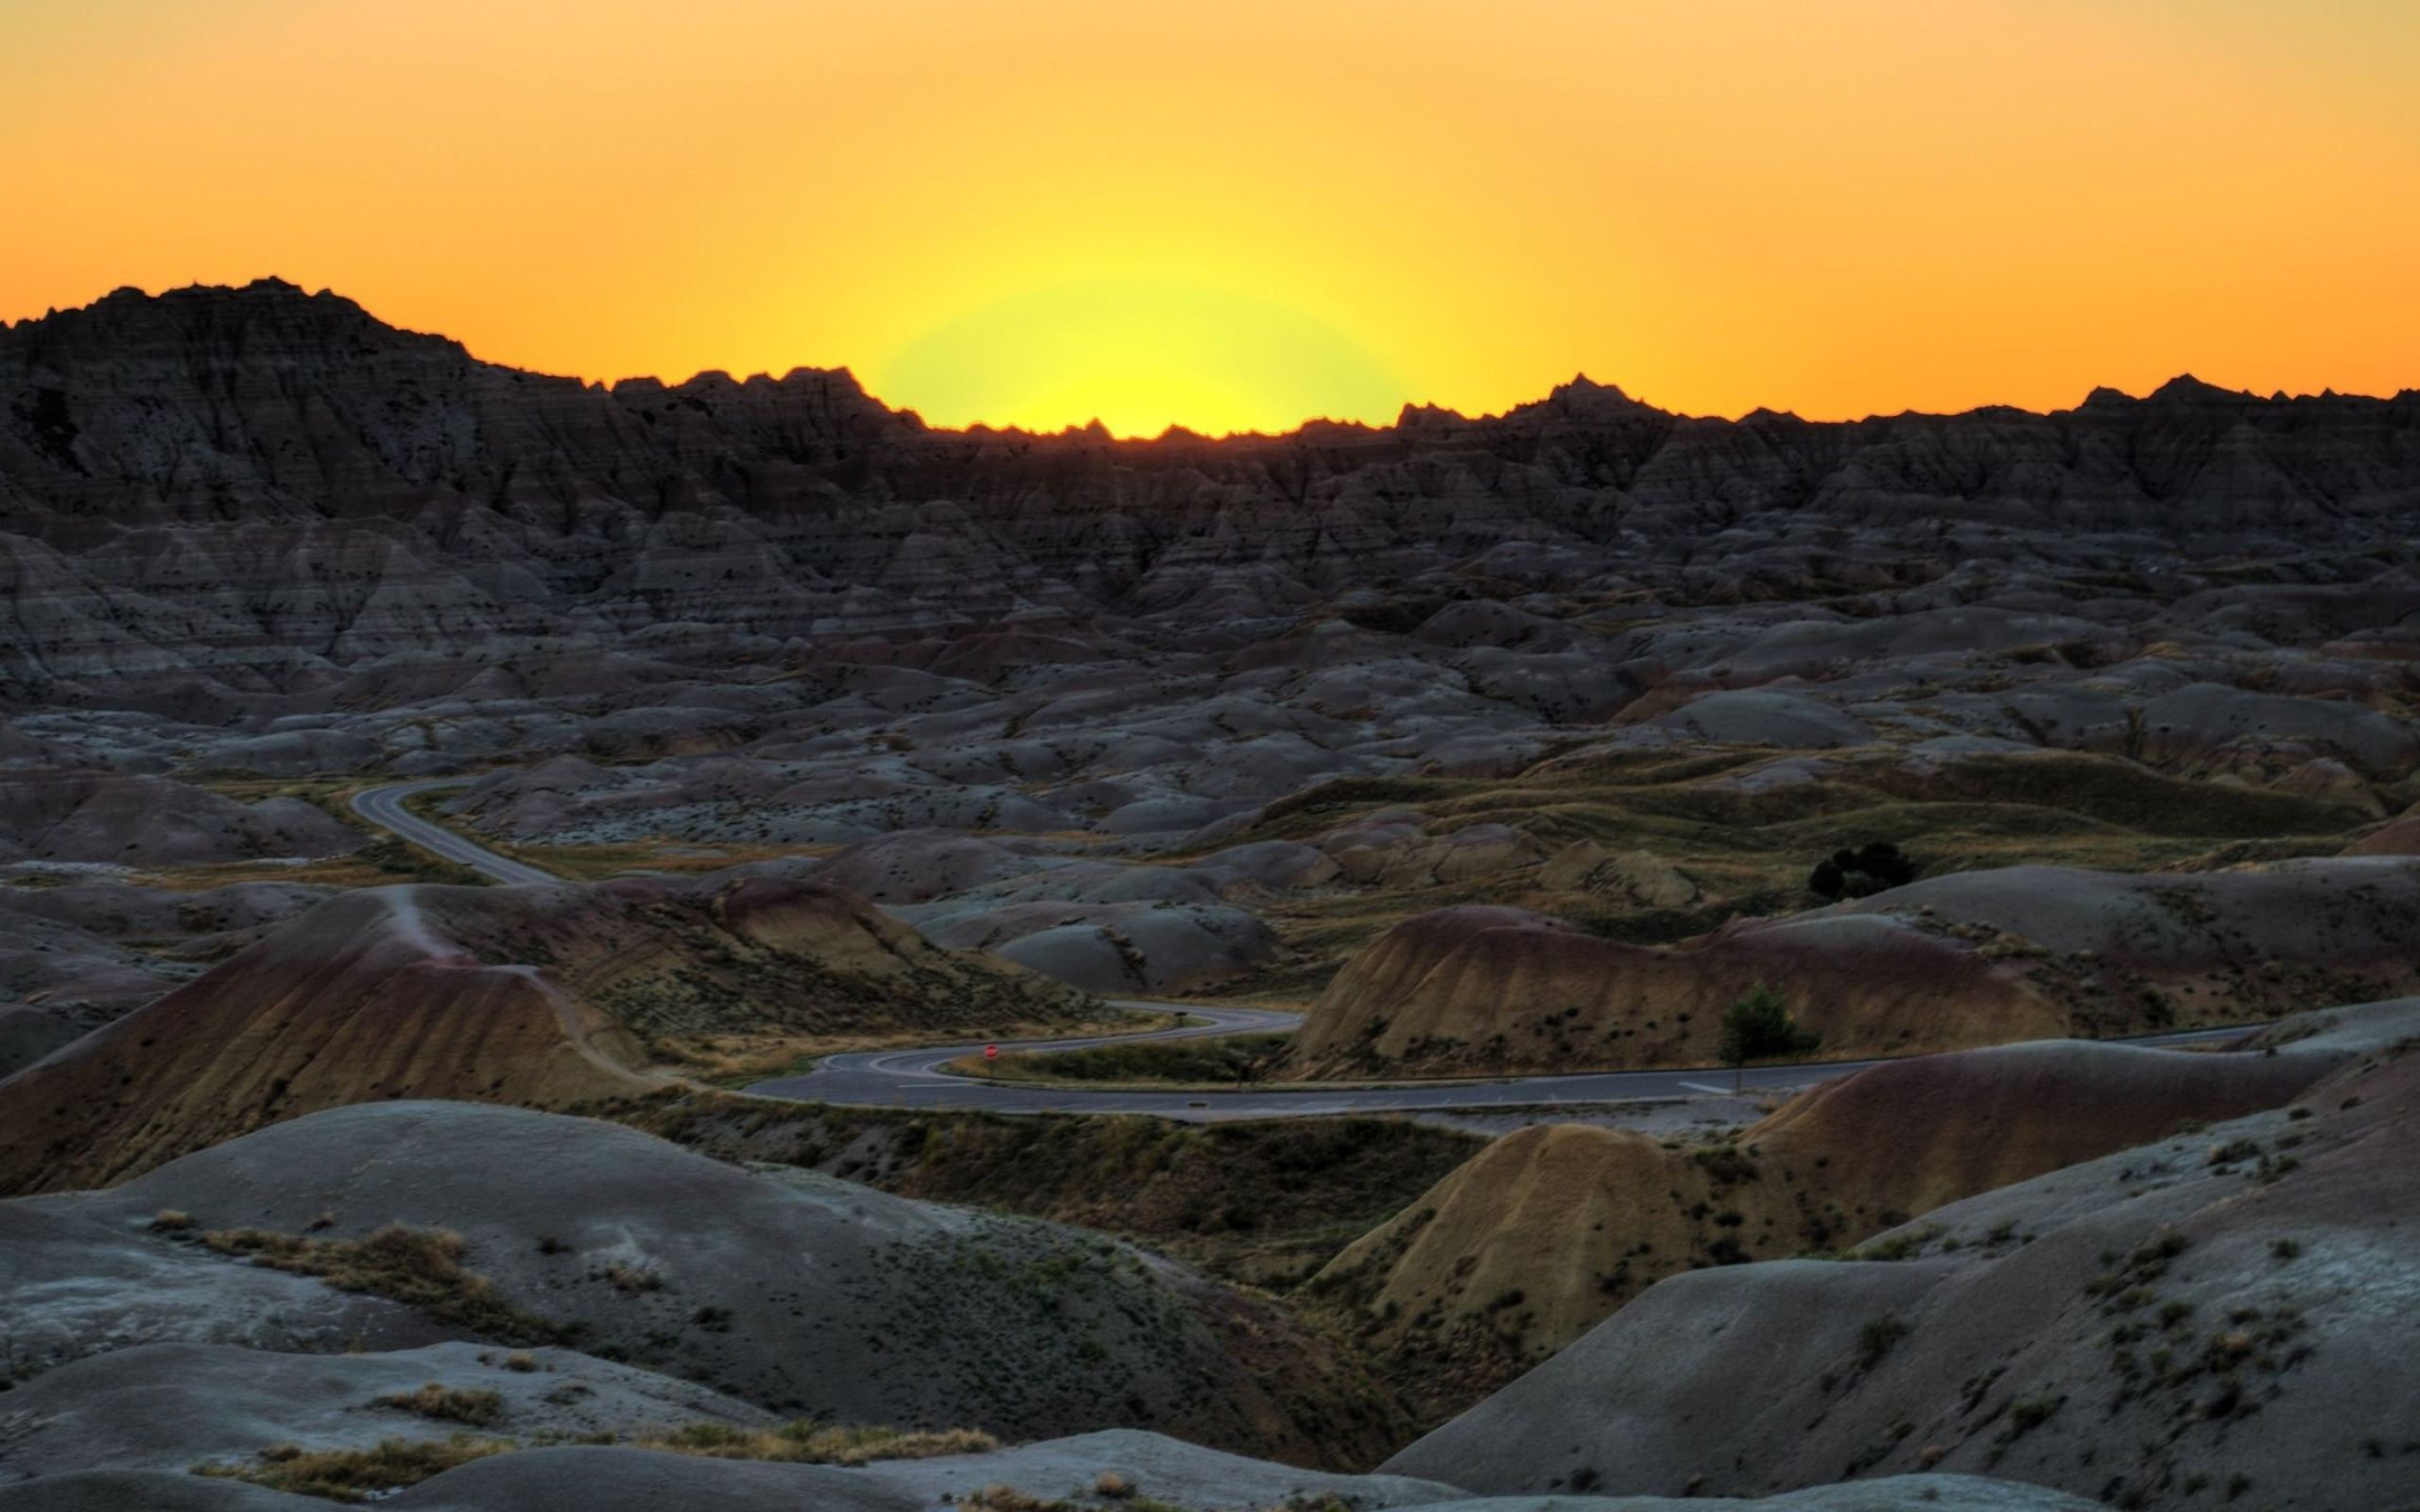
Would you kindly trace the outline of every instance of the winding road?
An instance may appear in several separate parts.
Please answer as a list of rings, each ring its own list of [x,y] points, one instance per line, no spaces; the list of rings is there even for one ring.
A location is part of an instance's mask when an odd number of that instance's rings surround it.
[[[1685,1069],[1361,1084],[1272,1083],[1235,1089],[1165,1091],[988,1081],[939,1070],[946,1061],[981,1051],[979,1043],[845,1054],[825,1058],[812,1073],[751,1085],[751,1094],[853,1106],[979,1109],[1004,1113],[1074,1112],[1147,1114],[1191,1122],[1358,1113],[1554,1109],[1557,1106],[1681,1099],[1733,1092],[1733,1074],[1727,1070]],[[1122,1001],[1115,1006],[1178,1013],[1209,1021],[1202,1024],[1155,1032],[1019,1043],[1002,1048],[1028,1051],[1071,1050],[1104,1044],[1291,1029],[1301,1016],[1269,1010]],[[1882,1059],[1749,1067],[1738,1075],[1741,1094],[1802,1088],[1885,1063]],[[2118,1042],[2153,1046],[2219,1041],[2241,1037],[2247,1028],[2187,1031]]]
[[[421,793],[445,787],[463,785],[462,779],[437,779],[365,789],[354,795],[350,804],[357,815],[419,848],[507,885],[544,884],[562,880],[546,871],[492,851],[443,827],[415,816],[405,807],[406,800]]]
[[[1188,1122],[1362,1113],[1553,1108],[1558,1106],[1687,1098],[1733,1091],[1733,1073],[1708,1069],[1593,1073],[1426,1082],[1270,1084],[1211,1091],[1043,1086],[959,1076],[939,1069],[950,1060],[982,1051],[981,1041],[955,1045],[848,1053],[827,1057],[810,1073],[759,1082],[745,1089],[753,1095],[849,1106],[975,1109],[1007,1113],[1072,1112],[1146,1114]],[[510,885],[561,881],[540,868],[504,857],[404,809],[405,799],[461,780],[431,780],[362,790],[351,800],[357,815],[411,843]],[[1292,1030],[1302,1016],[1275,1010],[1130,1000],[1113,1005],[1191,1017],[1201,1022],[1156,1031],[1005,1043],[1002,1049],[1044,1053],[1135,1042]],[[1743,1094],[1809,1086],[1886,1062],[1863,1060],[1748,1068],[1737,1079]],[[2153,1047],[2216,1042],[2239,1037],[2257,1025],[2185,1031],[2114,1041]]]

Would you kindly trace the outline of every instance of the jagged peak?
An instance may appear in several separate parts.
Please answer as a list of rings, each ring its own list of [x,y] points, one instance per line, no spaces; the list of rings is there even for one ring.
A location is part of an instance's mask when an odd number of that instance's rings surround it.
[[[2173,378],[2149,395],[2149,401],[2154,403],[2195,403],[2256,401],[2256,396],[2241,391],[2226,389],[2202,381],[2187,372]]]
[[[1569,382],[1558,386],[1549,391],[1548,402],[1569,403],[1575,399],[1629,405],[1637,404],[1620,387],[1597,383],[1582,372],[1579,372]]]
[[[331,289],[312,291],[273,273],[240,284],[193,284],[154,294],[133,285],[121,286],[83,306],[0,324],[0,332],[41,338],[45,328],[89,340],[98,328],[81,325],[83,318],[105,311],[116,318],[146,310],[218,306],[236,312],[229,318],[241,322],[259,310],[307,309],[306,320],[357,325],[360,335],[372,339],[438,343],[468,358],[471,354],[459,340],[395,326]],[[1615,385],[1598,382],[1582,369],[1538,399],[1497,414],[1473,416],[1435,403],[1404,404],[1392,422],[1396,429],[1417,429],[1556,414],[1578,419],[1665,414]],[[847,367],[822,369],[798,365],[775,379],[755,372],[743,384],[723,369],[704,369],[677,384],[648,375],[579,386],[636,397],[649,392],[772,387],[814,390],[880,406],[904,426],[920,431],[929,429],[917,413],[882,403]],[[2148,403],[2179,405],[2240,405],[2303,402],[2280,393],[2269,399],[2211,385],[2187,372],[2170,380],[2142,399],[2107,386],[2092,388],[2078,409],[2101,412]],[[1805,423],[1789,409],[1758,406],[1740,422]],[[1097,421],[1055,433],[1100,440],[1115,438]],[[1310,421],[1280,435],[1325,434],[1340,428]],[[1973,413],[1997,416],[2033,413],[2009,406],[1986,405]],[[2327,390],[2310,399],[2384,403]],[[1028,434],[1019,427],[991,427],[986,433]],[[506,365],[488,363],[502,371],[522,372]],[[1181,426],[1179,438],[1195,438]]]
[[[1398,429],[1416,428],[1423,425],[1463,422],[1468,418],[1455,409],[1431,403],[1414,404],[1407,403],[1400,409],[1394,423]]]

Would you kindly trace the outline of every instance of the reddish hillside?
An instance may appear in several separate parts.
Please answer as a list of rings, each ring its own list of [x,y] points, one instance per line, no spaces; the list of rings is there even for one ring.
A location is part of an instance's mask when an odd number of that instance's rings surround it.
[[[1683,1148],[1631,1131],[1582,1126],[1534,1126],[1501,1138],[1333,1262],[1313,1285],[1352,1308],[1394,1363],[1403,1387],[1431,1412],[1452,1409],[1577,1339],[1655,1281],[1688,1269],[1838,1249],[1942,1205],[2167,1136],[2179,1128],[2282,1106],[2348,1058],[2349,1049],[2319,1038],[2275,1055],[2173,1052],[2084,1042],[2010,1046],[1893,1062],[1819,1088],[1746,1132],[1736,1146]]]
[[[1718,1058],[1723,1009],[1758,981],[1786,994],[1802,1022],[1824,1037],[1823,1055],[1841,1058],[1981,1044],[2066,1033],[2066,1013],[2026,981],[2021,964],[1991,958],[1973,944],[1896,919],[1830,916],[1742,922],[1670,947],[1644,947],[1598,938],[1559,921],[1510,908],[1444,909],[1407,920],[1374,942],[1333,981],[1288,1049],[1293,1074],[1305,1076],[1384,1068],[1422,1071],[1547,1071],[1711,1064]]]
[[[553,1108],[642,1088],[648,1039],[658,1033],[774,1025],[870,1032],[1070,1015],[1087,1001],[1062,987],[987,957],[940,950],[853,895],[816,884],[757,878],[719,885],[641,882],[505,889],[406,885],[344,894],[155,1003],[0,1083],[0,1192],[112,1182],[173,1157],[290,1117],[346,1104],[403,1097],[465,1099]]]

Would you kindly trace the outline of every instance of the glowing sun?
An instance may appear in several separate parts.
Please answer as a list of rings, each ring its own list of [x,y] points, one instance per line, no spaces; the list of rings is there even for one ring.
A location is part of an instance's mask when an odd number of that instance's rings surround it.
[[[1096,281],[1041,289],[996,301],[926,332],[866,370],[871,390],[889,404],[915,409],[930,423],[956,427],[977,421],[1050,431],[1097,419],[1119,437],[1155,436],[1174,423],[1212,435],[1234,431],[1291,429],[1309,417],[1390,421],[1406,397],[1403,386],[1371,352],[1337,328],[1295,309],[1210,287],[1145,281]]]

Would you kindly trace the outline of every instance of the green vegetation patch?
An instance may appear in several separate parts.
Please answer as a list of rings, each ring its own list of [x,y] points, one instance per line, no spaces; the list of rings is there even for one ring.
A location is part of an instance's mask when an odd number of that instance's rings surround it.
[[[1057,1053],[1009,1053],[992,1061],[976,1055],[951,1063],[947,1069],[957,1073],[1010,1080],[1078,1083],[1157,1082],[1194,1085],[1244,1084],[1258,1080],[1290,1036],[1281,1033],[1139,1042]]]

